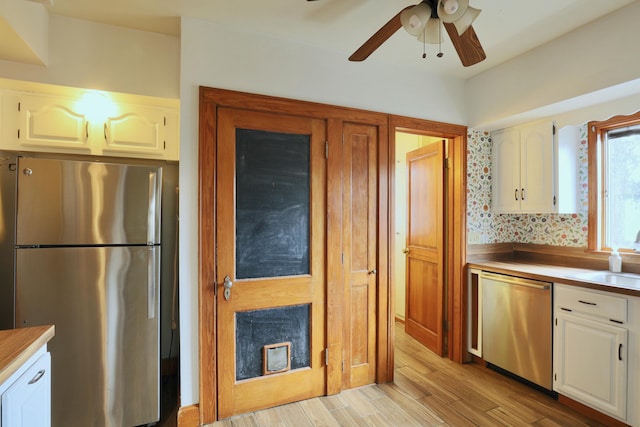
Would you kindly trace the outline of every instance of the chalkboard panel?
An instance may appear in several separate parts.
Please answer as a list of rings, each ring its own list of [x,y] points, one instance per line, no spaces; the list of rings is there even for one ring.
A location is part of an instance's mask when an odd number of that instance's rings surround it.
[[[240,279],[264,277],[276,277],[309,274],[310,270],[309,258],[310,166],[310,135],[289,134],[245,129],[236,129],[236,278]]]
[[[263,349],[264,345],[286,342],[291,342],[291,370],[310,366],[310,304],[300,305],[236,313],[236,380],[241,380],[263,376]]]

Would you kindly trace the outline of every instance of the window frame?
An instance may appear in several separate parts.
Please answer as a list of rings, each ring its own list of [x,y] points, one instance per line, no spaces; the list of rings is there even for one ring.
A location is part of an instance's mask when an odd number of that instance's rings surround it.
[[[640,125],[640,111],[630,115],[620,115],[601,121],[589,121],[588,126],[588,224],[587,250],[595,252],[609,252],[612,248],[604,246],[604,228],[605,214],[603,210],[604,200],[603,176],[605,172],[603,162],[603,143],[605,134],[610,130],[629,126]],[[620,252],[635,254],[633,248],[619,248]]]

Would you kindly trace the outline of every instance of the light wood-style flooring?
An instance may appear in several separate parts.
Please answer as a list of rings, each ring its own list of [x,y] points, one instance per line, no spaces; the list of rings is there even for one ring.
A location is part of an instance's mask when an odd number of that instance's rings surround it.
[[[211,424],[208,427],[238,427],[373,426],[390,426],[394,427],[415,426],[537,426],[541,427],[560,426],[604,426],[599,423],[575,412],[544,393],[476,364],[461,365],[435,355],[404,333],[403,324],[396,324],[395,353],[395,383],[368,386],[343,392],[337,395],[317,398],[234,417]]]

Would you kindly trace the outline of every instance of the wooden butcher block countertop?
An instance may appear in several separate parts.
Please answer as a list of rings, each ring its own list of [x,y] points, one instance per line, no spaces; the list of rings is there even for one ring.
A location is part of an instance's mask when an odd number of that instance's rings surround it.
[[[36,351],[50,340],[55,334],[55,327],[51,325],[7,330],[0,330],[0,384],[4,383],[7,379],[27,361]]]

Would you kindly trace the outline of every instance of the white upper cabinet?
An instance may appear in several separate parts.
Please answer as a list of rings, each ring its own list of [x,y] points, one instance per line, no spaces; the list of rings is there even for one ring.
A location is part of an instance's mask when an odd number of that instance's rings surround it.
[[[74,152],[91,153],[91,144],[89,138],[89,123],[86,116],[75,109],[74,100],[62,97],[53,97],[33,95],[23,96],[16,95],[8,97],[13,101],[17,116],[17,130],[16,137],[7,140],[5,148],[20,150],[30,150],[48,149],[66,152],[70,150]]]
[[[0,148],[9,150],[83,154],[170,160],[178,160],[179,155],[178,114],[176,109],[143,105],[125,102],[110,102],[105,111],[93,111],[81,97],[7,91],[2,96],[1,122],[3,126]]]
[[[568,164],[559,165],[558,154],[560,144],[557,140],[554,123],[550,121],[543,121],[516,127],[503,129],[492,133],[493,148],[492,153],[492,208],[495,213],[550,213],[575,212],[576,206],[575,202],[561,204],[558,188],[562,175],[573,176],[577,174],[576,168]],[[577,189],[575,185],[571,189],[573,195],[562,195],[563,198],[575,200]],[[567,141],[576,145],[578,141]]]
[[[492,149],[492,205],[493,211],[497,213],[510,212],[520,212],[520,199],[519,195],[520,187],[520,134],[518,130],[514,128],[505,129],[492,133],[493,148]]]
[[[119,114],[107,118],[103,125],[103,132],[104,142],[103,155],[134,154],[142,157],[176,159],[178,155],[176,142],[177,135],[173,135],[177,119],[177,114],[166,110],[128,105],[124,105]]]

